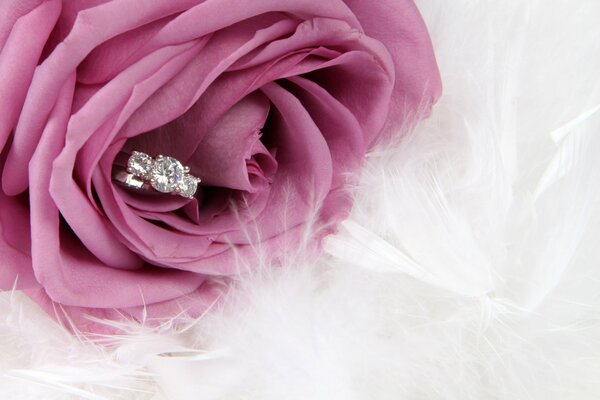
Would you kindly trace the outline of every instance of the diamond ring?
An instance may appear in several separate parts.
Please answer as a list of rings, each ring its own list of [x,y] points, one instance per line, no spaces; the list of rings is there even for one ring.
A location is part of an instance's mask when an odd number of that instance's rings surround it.
[[[173,157],[159,155],[154,158],[145,153],[137,151],[133,151],[128,160],[126,171],[120,171],[113,175],[113,179],[128,187],[148,190],[153,189],[162,193],[167,193],[176,194],[189,199],[193,198],[197,190],[198,184],[201,180],[189,173],[190,169]]]

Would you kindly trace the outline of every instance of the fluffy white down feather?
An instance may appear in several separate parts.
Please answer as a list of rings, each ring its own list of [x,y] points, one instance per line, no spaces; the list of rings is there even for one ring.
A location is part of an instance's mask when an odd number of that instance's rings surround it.
[[[445,87],[444,94],[431,117],[399,144],[370,153],[352,216],[327,243],[325,256],[311,265],[291,256],[287,266],[276,270],[264,269],[241,280],[224,305],[185,327],[163,326],[157,330],[131,324],[129,335],[111,339],[113,346],[94,345],[66,333],[20,293],[4,293],[0,299],[0,399],[9,399],[417,399],[600,399],[600,62],[600,2],[593,0],[476,0],[422,0],[417,2],[430,28]]]

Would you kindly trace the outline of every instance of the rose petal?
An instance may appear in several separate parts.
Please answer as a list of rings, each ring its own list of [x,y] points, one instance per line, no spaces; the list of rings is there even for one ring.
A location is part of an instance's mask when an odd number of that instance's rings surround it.
[[[0,6],[1,11],[0,14],[0,50],[1,50],[10,34],[16,21],[23,16],[28,14],[43,3],[43,0],[4,0]]]
[[[32,160],[32,182],[37,190],[31,192],[31,202],[32,236],[36,238],[32,246],[33,264],[37,279],[51,298],[61,304],[88,307],[124,307],[141,305],[145,301],[153,302],[166,300],[193,292],[204,280],[204,276],[164,270],[147,265],[140,269],[133,271],[109,268],[106,262],[111,262],[110,257],[117,258],[117,262],[128,255],[135,257],[126,249],[120,253],[121,245],[109,235],[102,237],[104,225],[93,225],[94,220],[84,219],[96,235],[97,243],[89,242],[84,247],[79,239],[73,237],[65,226],[60,224],[58,211],[50,198],[47,187],[51,171],[42,167],[47,156],[52,157],[60,150],[61,143],[55,140],[56,134],[42,135],[42,141]],[[66,84],[57,106],[56,119],[49,119],[48,130],[59,129],[64,131],[69,108],[69,91],[72,91],[73,79],[70,87]],[[88,249],[97,249],[102,261],[88,251]],[[97,247],[112,244],[103,250]]]
[[[331,186],[331,181],[322,187],[323,198],[319,198],[315,193],[305,192],[302,197],[305,197],[304,203],[300,201],[292,207],[294,212],[285,216],[285,222],[280,221],[281,215],[272,215],[277,212],[283,212],[290,199],[285,197],[289,192],[289,186],[286,186],[291,182],[302,182],[303,187],[312,187],[313,174],[320,176],[325,176],[319,170],[319,166],[327,165],[317,161],[315,171],[302,163],[306,160],[302,159],[300,163],[310,176],[296,176],[290,178],[280,171],[277,176],[280,180],[274,183],[271,191],[278,194],[272,195],[265,206],[264,210],[271,210],[271,214],[267,212],[262,213],[253,213],[255,221],[249,222],[253,225],[260,226],[262,230],[260,235],[262,239],[268,238],[281,233],[289,227],[302,222],[310,213],[315,211],[313,208],[320,203]],[[221,79],[211,86],[199,101],[210,103],[210,99],[221,93],[238,93],[237,88],[249,87],[247,83],[252,76],[247,73],[237,73]],[[370,58],[362,57],[360,52],[355,52],[349,56],[341,56],[337,59],[330,62],[321,61],[320,65],[332,66],[350,64],[354,61],[359,61],[355,68],[360,68],[361,60],[370,63]],[[220,240],[224,240],[227,248],[231,243],[242,244],[257,239],[247,235],[248,232],[232,232],[224,234]],[[297,63],[297,59],[293,58],[291,66],[283,63],[281,70],[291,74],[308,72],[302,69],[307,68],[309,72],[317,65],[304,66],[298,63],[296,68],[292,66]],[[378,80],[379,92],[375,84],[373,88],[374,95],[378,96],[378,92],[382,93],[380,98],[385,99],[385,86],[390,87],[386,72],[380,72],[382,78]],[[272,66],[267,73],[262,75],[260,80],[254,82],[255,86],[262,85],[266,81],[274,80],[281,73],[279,69]],[[291,153],[297,152],[299,157],[305,157],[308,161],[315,152],[311,149],[302,150],[302,146],[298,147],[290,146],[294,149]],[[205,258],[216,252],[225,251],[222,247],[220,251],[216,241],[205,254]],[[196,268],[201,267],[200,271],[204,271],[203,259],[195,263],[187,263],[191,269],[192,264]],[[347,145],[356,147],[358,153],[364,148],[364,143],[360,144],[351,142]],[[349,133],[349,138],[356,137],[357,131],[356,126],[350,128],[355,134]],[[336,100],[338,113],[346,106]],[[301,131],[305,135],[311,135],[304,128],[298,127],[295,131]],[[355,158],[350,157],[346,161],[349,165],[351,162],[360,163]],[[285,157],[278,148],[278,160]],[[347,213],[348,207],[343,206],[340,213]],[[281,132],[277,131],[274,135],[279,141]],[[221,91],[220,87],[227,87],[229,91]],[[340,143],[333,140],[334,146],[340,146]],[[317,129],[315,135],[319,138],[321,134]],[[326,146],[324,154],[329,154],[329,150]],[[221,101],[228,102],[220,95]],[[299,59],[302,60],[305,55],[300,55]],[[298,104],[301,110],[302,105]],[[340,115],[347,115],[347,112]],[[357,158],[362,158],[362,154]],[[249,90],[253,89],[252,85]],[[267,84],[273,86],[277,85]]]
[[[276,24],[257,32],[251,40],[247,37],[249,25],[240,24],[231,30],[225,30],[214,35],[202,52],[201,58],[194,62],[178,77],[163,88],[137,111],[128,123],[122,134],[131,137],[160,126],[171,120],[175,122],[133,139],[127,147],[131,149],[135,147],[144,148],[149,147],[149,143],[176,158],[187,160],[198,142],[232,104],[221,101],[210,103],[200,101],[196,103],[187,118],[182,119],[176,118],[192,104],[215,78],[234,62],[266,40],[271,40],[289,30],[289,26]],[[263,82],[268,81],[265,76],[261,76],[266,69],[270,69],[268,77],[274,78],[297,73],[297,70],[285,70],[306,56],[299,53],[296,60],[287,53],[314,43],[330,43],[334,45],[344,44],[370,52],[378,44],[362,39],[358,31],[348,33],[348,24],[340,21],[318,19],[297,29],[292,38],[283,40],[284,44],[274,49],[271,44],[258,54],[266,54],[261,60],[273,58],[287,59],[285,63],[280,62],[276,69],[270,64],[259,65],[256,69],[250,69],[247,73],[252,73]],[[378,114],[386,112],[386,107],[380,107],[379,103],[374,106]],[[318,68],[325,60],[317,60],[312,69]],[[237,102],[243,93],[231,100]],[[370,113],[373,121],[379,115]],[[177,132],[177,140],[173,140],[173,132]],[[379,97],[385,98],[387,93],[383,92]],[[185,120],[185,130],[180,126]],[[310,67],[304,67],[305,71],[311,71]],[[383,51],[381,45],[376,51]],[[318,54],[319,50],[308,52]]]
[[[92,308],[80,306],[70,306],[54,302],[42,288],[25,290],[26,294],[36,302],[41,308],[61,322],[68,328],[76,327],[78,332],[87,333],[112,335],[122,333],[118,327],[120,323],[130,324],[132,319],[146,326],[156,326],[175,317],[187,317],[196,318],[209,309],[226,293],[227,289],[221,282],[207,280],[190,293],[167,300],[149,303],[144,296],[142,304],[137,306],[113,308]],[[98,321],[111,321],[107,324]]]
[[[143,217],[162,222],[166,225],[178,231],[197,236],[205,237],[212,243],[220,234],[237,230],[253,219],[264,210],[269,198],[270,186],[253,195],[221,188],[210,188],[208,199],[204,199],[201,205],[193,211],[192,221],[174,213],[138,212],[137,214]],[[184,210],[188,216],[191,214],[190,210]]]
[[[136,80],[136,73],[144,74],[144,65],[132,69],[129,74],[124,74],[122,79],[115,79],[95,96],[70,120],[65,145],[53,163],[50,191],[54,202],[77,235],[89,246],[93,246],[96,239],[94,226],[98,229],[108,223],[104,215],[94,206],[95,202],[91,193],[86,197],[72,177],[77,152],[82,145],[92,149],[91,153],[82,152],[77,167],[86,171],[93,170],[94,158],[99,158],[103,147],[98,144],[109,142],[122,124],[118,118],[124,114],[123,120],[136,108],[135,103],[148,96],[147,90],[151,92],[179,70],[177,63],[182,64],[185,60],[174,59],[167,50],[166,54],[155,53],[153,58],[167,57],[174,60],[174,63],[167,63],[153,76],[137,86],[128,102],[119,107],[122,102],[119,97],[127,99],[132,90],[130,80]],[[167,49],[171,52],[178,51],[184,55],[195,50],[194,45],[183,51],[177,48]],[[91,135],[92,139],[86,142]]]
[[[158,214],[169,213],[178,210],[185,206],[191,202],[196,202],[196,207],[198,204],[196,199],[189,199],[178,196],[169,196],[158,192],[134,189],[121,188],[117,187],[118,195],[128,205],[136,209],[136,211],[146,211],[160,213]]]
[[[355,114],[323,87],[306,78],[296,76],[287,79],[293,84],[286,85],[287,89],[297,97],[319,128],[328,145],[333,161],[333,174],[334,180],[333,189],[337,189],[347,178],[346,174],[356,171],[362,165],[366,148],[364,132]]]
[[[92,206],[91,199],[83,199],[79,188],[71,178],[75,155],[80,146],[89,146],[99,153],[119,130],[128,117],[144,100],[167,80],[180,70],[177,65],[183,63],[176,58],[171,59],[175,64],[171,65],[170,61],[160,67],[156,74],[137,84],[131,93],[132,80],[134,84],[138,73],[145,77],[147,67],[140,63],[113,80],[88,101],[70,121],[65,147],[54,163],[50,190],[53,198],[61,213],[80,237],[93,239],[90,220],[103,224],[110,222]],[[117,229],[125,227],[122,232],[122,239],[132,250],[158,265],[168,265],[181,258],[185,260],[189,257],[197,257],[202,254],[202,246],[191,238],[175,234],[144,221],[125,222],[117,211],[109,215],[113,218],[112,223]],[[104,165],[104,175],[95,173],[94,183],[104,211],[110,211],[110,206],[117,203],[108,198],[114,195],[110,174],[113,162],[109,159]],[[172,53],[185,55],[190,53],[192,57],[200,44],[192,44],[168,48],[161,52],[157,52],[148,57],[152,65],[164,63],[156,61]],[[78,168],[99,171],[90,167],[90,163],[83,157],[78,164]],[[125,105],[119,104],[119,98],[126,100]],[[184,255],[180,257],[177,253],[178,248]],[[105,143],[101,146],[91,146],[99,143]],[[130,214],[125,219],[134,217],[140,219]],[[117,208],[125,205],[120,203]]]
[[[222,265],[220,271],[206,270],[205,257],[214,256],[216,252],[225,251],[230,243],[251,243],[257,240],[256,233],[264,240],[282,233],[289,228],[305,222],[306,216],[311,214],[315,205],[319,205],[325,198],[332,184],[332,163],[329,149],[321,133],[299,101],[291,94],[274,83],[266,84],[262,89],[277,109],[273,127],[278,139],[278,160],[280,164],[267,205],[264,209],[269,211],[253,216],[261,230],[254,232],[232,232],[223,234],[219,238],[220,246],[204,247],[205,243],[201,239],[215,240],[214,236],[210,237],[196,238],[198,247],[203,249],[202,256],[192,256],[189,250],[180,249],[176,267],[202,273],[232,273],[233,265]],[[113,199],[103,194],[104,189],[98,187],[98,194],[103,200],[107,213],[121,232],[130,230],[139,232],[141,222],[127,216],[127,208],[105,201]],[[244,83],[247,77],[239,76],[237,82]],[[212,223],[207,227],[201,227],[202,230],[215,228]],[[237,81],[229,79],[227,84],[233,84]],[[237,222],[234,216],[230,216],[232,223]],[[294,207],[288,207],[290,201],[294,201]],[[162,259],[158,262],[165,263],[170,261]],[[145,232],[144,237],[153,237]],[[129,218],[121,222],[120,218]],[[296,133],[303,132],[302,136]]]
[[[38,148],[31,161],[30,178],[33,185],[30,189],[31,215],[32,234],[34,239],[32,251],[35,267],[45,269],[48,255],[57,249],[46,248],[47,244],[43,237],[50,235],[58,235],[58,209],[49,191],[52,172],[51,166],[57,154],[61,151],[62,145],[61,133],[65,131],[70,113],[70,107],[74,83],[74,75],[69,83],[64,86],[57,103],[48,121]],[[110,267],[132,269],[141,267],[144,263],[115,237],[115,230],[107,224],[97,210],[93,209],[81,191],[72,191],[69,199],[70,211],[68,216],[77,222],[71,227],[84,227],[77,231],[79,240],[83,242],[79,246],[84,246],[98,258],[98,262],[104,263],[106,268]]]
[[[263,238],[264,240],[244,244],[227,242],[215,242],[209,249],[200,263],[196,262],[183,263],[179,266],[184,269],[195,270],[200,264],[204,274],[221,275],[241,274],[252,271],[255,267],[257,262],[264,262],[267,258],[274,266],[285,254],[286,249],[302,247],[307,260],[318,254],[321,236],[330,231],[313,232],[311,225],[305,222],[294,226],[288,225],[281,233],[270,238]],[[246,228],[250,233],[261,226],[257,224],[248,224]],[[295,206],[294,201],[287,204],[290,208]]]
[[[322,63],[317,69],[311,66],[309,71],[305,71],[301,63],[294,71],[295,75],[305,75],[310,80],[322,87],[334,98],[348,108],[362,127],[366,144],[370,143],[380,135],[390,108],[390,97],[393,79],[385,68],[366,51],[349,51],[332,60]],[[366,69],[369,73],[365,74]]]
[[[352,112],[326,90],[312,81],[298,76],[288,79],[294,84],[287,87],[299,99],[315,121],[326,139],[332,156],[333,179],[331,188],[319,211],[319,224],[328,227],[333,227],[335,223],[347,217],[352,203],[349,188],[355,185],[358,177],[354,174],[358,172],[364,160],[366,145],[364,134],[358,121]]]
[[[172,48],[168,51],[156,53],[141,61],[120,75],[96,93],[87,106],[75,115],[72,125],[79,124],[78,128],[74,127],[68,132],[74,132],[73,154],[81,147],[77,155],[76,172],[82,183],[86,188],[90,201],[93,201],[91,182],[91,176],[98,164],[100,158],[106,157],[109,153],[112,161],[116,152],[107,152],[108,148],[115,145],[115,138],[123,125],[135,110],[151,95],[181,70],[198,52],[205,42],[199,42],[191,46],[187,45],[179,48]],[[97,113],[98,108],[106,110],[114,109],[118,114],[118,122],[111,121],[111,113]],[[100,130],[94,131],[94,127],[98,126],[104,121],[105,126]],[[119,111],[118,98],[126,105]],[[92,134],[81,135],[76,132],[84,130]],[[157,69],[154,73],[149,76],[147,71]],[[116,150],[122,147],[121,143]],[[94,120],[94,125],[89,124]]]
[[[393,58],[396,78],[387,131],[396,130],[410,118],[415,121],[420,117],[426,116],[432,106],[441,94],[442,83],[429,35],[420,13],[412,0],[344,0],[356,15],[367,35],[382,42],[386,46]]]
[[[306,52],[312,57],[307,57],[296,65],[290,65],[279,78],[305,74],[325,88],[336,98],[346,105],[356,116],[365,131],[368,144],[380,133],[389,109],[389,99],[394,79],[392,60],[385,47],[375,40],[365,37],[363,33],[342,21],[318,18],[300,24],[294,34],[286,38],[274,41],[235,68],[249,68],[272,59],[283,59],[291,57],[290,52],[295,49],[310,49]],[[343,48],[343,53],[333,53],[322,46],[329,46],[336,49]]]
[[[197,289],[206,279],[203,275],[161,268],[148,264],[143,268],[133,271],[108,268],[100,262],[77,241],[63,233],[60,237],[48,236],[42,237],[50,245],[57,249],[47,255],[52,256],[43,261],[45,268],[36,269],[36,277],[52,300],[63,304],[84,307],[116,308],[141,306],[146,303],[160,302],[187,295]]]
[[[207,185],[224,187],[255,193],[258,189],[251,185],[246,164],[252,157],[255,143],[259,141],[259,132],[263,127],[269,112],[269,101],[260,93],[256,93],[246,97],[231,108],[209,132],[200,143],[196,151],[187,163],[193,171],[202,171],[202,182]]]
[[[122,236],[131,249],[135,251],[152,264],[173,267],[177,268],[179,262],[199,258],[203,255],[210,243],[208,238],[193,236],[165,229],[141,218],[132,211],[122,199],[115,195],[115,189],[110,181],[110,177],[104,175],[105,167],[96,171],[93,178],[94,184],[100,198],[107,217]]]
[[[30,84],[44,45],[60,13],[61,5],[60,0],[52,0],[48,2],[3,0],[0,6],[0,75],[3,80],[0,86],[0,109],[2,113],[0,120],[0,150],[3,148],[19,117]],[[4,188],[4,178],[2,184]]]
[[[315,205],[319,205],[325,197],[332,184],[332,160],[328,145],[317,125],[297,98],[277,84],[269,83],[260,88],[271,101],[275,109],[273,113],[270,134],[277,136],[278,164],[278,173],[275,175],[271,190],[271,196],[265,210],[258,218],[257,224],[260,228],[260,238],[269,238],[285,229],[305,221],[307,216],[311,214]],[[245,232],[238,234],[234,232],[222,236],[229,243],[245,243],[249,240],[257,240]],[[289,207],[291,201],[293,207]]]
[[[2,256],[0,259],[0,290],[9,290],[13,288],[20,289],[30,288],[39,286],[33,273],[31,258],[31,242],[29,216],[29,211],[25,202],[22,198],[5,196],[0,190],[0,253]]]
[[[275,19],[271,16],[251,21],[246,21],[215,33],[210,39],[199,57],[191,62],[181,73],[144,103],[128,121],[122,132],[122,136],[133,137],[163,126],[165,130],[169,130],[170,120],[176,127],[180,116],[188,110],[192,115],[188,116],[185,129],[179,129],[177,140],[165,138],[160,128],[155,132],[146,133],[135,140],[143,140],[147,142],[159,142],[162,150],[179,159],[188,160],[203,137],[225,112],[243,96],[243,92],[237,93],[231,104],[223,104],[219,101],[214,104],[206,104],[201,108],[202,112],[197,112],[199,105],[192,109],[200,96],[229,66],[249,52],[267,42],[292,31],[296,25],[295,21]]]
[[[170,20],[170,16],[154,21],[150,22],[138,28],[123,33],[103,43],[94,49],[82,62],[77,69],[77,81],[87,85],[93,85],[106,82],[112,79],[125,69],[139,61],[146,54],[135,57],[137,51],[143,44],[151,39]]]
[[[126,0],[116,2],[112,1],[79,12],[69,34],[64,40],[35,71],[14,136],[14,140],[3,173],[3,188],[7,194],[19,194],[28,187],[27,166],[37,145],[47,119],[62,86],[85,57],[98,45],[119,34],[189,7],[193,0],[173,0],[166,2],[161,0],[145,1],[145,7],[139,7],[139,0]],[[4,178],[8,173],[15,178],[5,183]]]
[[[356,51],[342,55],[333,60],[329,61],[323,59],[304,62],[311,54],[319,54],[320,49],[304,53],[300,53],[285,57],[270,64],[257,66],[246,71],[239,71],[223,76],[213,83],[201,97],[193,108],[205,111],[202,115],[198,113],[198,118],[208,115],[220,115],[220,110],[229,108],[229,104],[233,104],[248,91],[286,75],[293,75],[307,73],[321,67],[355,71],[357,76],[352,82],[361,89],[368,88],[369,98],[373,103],[375,107],[381,105],[381,110],[374,110],[370,108],[361,111],[361,115],[370,114],[365,116],[361,122],[373,132],[381,127],[380,113],[387,113],[387,105],[386,100],[391,89],[390,79],[387,70],[380,68],[375,77],[363,78],[360,73],[365,67],[373,65],[372,58],[367,51]],[[179,230],[190,233],[207,234],[232,231],[244,221],[255,219],[263,210],[253,207],[242,214],[222,214],[219,219],[213,219],[217,214],[212,214],[211,220],[202,226],[196,227],[177,216],[169,215],[148,214],[145,216],[158,219]],[[359,37],[358,33],[349,36],[343,32],[344,37],[343,41],[350,43],[357,43]],[[328,25],[324,23],[318,23],[311,26],[323,31],[325,35],[330,35]],[[363,103],[348,95],[345,100],[356,109]],[[261,207],[268,205],[264,199],[259,203]],[[205,214],[206,210],[203,205],[200,210],[200,214]],[[270,235],[278,234],[274,229],[270,228]],[[200,269],[202,264],[200,259],[197,263]],[[299,215],[305,212],[299,207]],[[280,210],[275,206],[269,209]],[[277,224],[267,223],[271,227]],[[366,48],[362,44],[358,47]],[[347,207],[343,207],[345,213]],[[246,233],[240,233],[243,237]]]
[[[224,28],[259,15],[263,15],[283,13],[289,18],[293,17],[306,20],[316,17],[342,21],[355,28],[359,29],[360,25],[355,16],[344,2],[340,0],[317,1],[311,0],[265,0],[250,2],[242,0],[222,0],[218,1],[204,1],[180,14],[170,22],[140,51],[144,52],[156,49],[167,45],[181,43],[220,30]],[[213,18],[216,14],[220,18]]]

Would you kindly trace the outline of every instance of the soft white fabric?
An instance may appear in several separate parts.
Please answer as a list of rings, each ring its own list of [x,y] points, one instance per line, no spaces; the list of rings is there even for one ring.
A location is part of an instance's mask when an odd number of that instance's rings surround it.
[[[324,257],[311,266],[292,254],[285,269],[264,270],[243,279],[224,307],[176,329],[167,322],[157,330],[131,324],[130,335],[108,339],[112,347],[97,346],[67,334],[20,293],[4,293],[0,299],[0,399],[8,399],[460,399],[600,399],[600,111],[600,2],[593,0],[419,0],[419,6],[430,28],[444,82],[444,94],[430,118],[400,144],[371,153],[361,184],[356,190],[357,202],[352,216],[327,243]]]

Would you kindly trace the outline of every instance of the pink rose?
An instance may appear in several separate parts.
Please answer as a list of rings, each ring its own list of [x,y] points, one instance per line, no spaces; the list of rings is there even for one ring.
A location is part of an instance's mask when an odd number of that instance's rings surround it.
[[[73,317],[85,313],[112,318],[124,313],[137,317],[145,304],[150,315],[169,315],[179,309],[201,310],[216,294],[213,277],[238,274],[237,257],[250,263],[257,247],[270,257],[276,259],[315,215],[318,226],[329,233],[352,206],[345,190],[373,142],[429,109],[440,93],[440,80],[426,28],[412,0],[204,0],[79,0],[3,0],[0,6],[0,163],[2,190],[0,194],[0,286],[6,290],[15,283],[47,307],[57,302]],[[185,163],[203,182],[193,199],[145,190],[129,190],[111,179],[133,150],[171,156]]]

